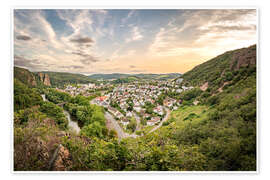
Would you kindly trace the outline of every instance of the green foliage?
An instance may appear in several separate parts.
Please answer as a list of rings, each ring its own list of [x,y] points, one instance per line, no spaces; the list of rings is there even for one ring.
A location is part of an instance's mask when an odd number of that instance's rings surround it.
[[[135,130],[137,125],[136,121],[134,117],[133,116],[130,120],[129,124],[127,125],[127,129],[130,129],[133,133]]]
[[[33,87],[37,86],[37,81],[34,74],[28,70],[23,68],[15,67],[14,68],[14,79],[16,79],[23,83],[27,86],[29,87]]]
[[[42,98],[39,94],[36,89],[30,88],[18,80],[16,79],[14,79],[14,111],[19,111],[17,110],[28,108],[33,106],[38,105],[42,102]]]
[[[14,147],[13,151],[14,163],[14,171],[41,171],[48,170],[49,164],[49,156],[51,151],[54,152],[54,143],[59,142],[59,138],[54,135],[60,130],[55,127],[47,124],[50,119],[45,115],[39,111],[37,107],[29,108],[30,109],[21,110],[17,112],[27,118],[27,122],[19,123],[14,124]],[[15,122],[18,122],[16,118],[23,118],[15,112]],[[51,147],[46,145],[51,144]],[[28,111],[24,113],[23,111]]]
[[[193,88],[193,89],[186,91],[181,94],[182,99],[186,101],[189,101],[199,96],[202,92],[199,88]]]
[[[231,81],[233,79],[233,75],[232,72],[226,72],[225,75],[225,80],[227,81]]]
[[[89,105],[89,100],[85,101],[85,97],[81,96],[72,102],[76,102],[76,104],[70,103],[65,104],[64,107],[74,118],[75,116],[75,120],[79,121],[79,122],[83,127],[80,134],[91,137],[95,135],[100,138],[104,138],[106,137],[108,132],[107,131],[105,124],[106,124],[106,120],[104,114],[104,109],[101,107],[94,105]],[[97,131],[94,131],[95,128],[97,128]]]
[[[49,89],[45,91],[46,97],[48,100],[56,104],[65,102],[69,102],[71,101],[71,97],[68,93],[57,91],[59,90],[53,89]]]
[[[46,114],[50,117],[55,120],[55,121],[59,126],[62,129],[66,129],[68,124],[68,120],[66,118],[63,112],[63,109],[51,102],[43,102],[40,107],[40,111]]]
[[[218,96],[212,95],[214,96],[212,96],[208,98],[206,103],[210,105],[211,106],[219,103],[219,99]]]
[[[153,111],[153,110],[155,106],[155,105],[150,102],[147,101],[144,106],[145,110],[146,108],[146,113],[151,114],[155,113]]]
[[[43,72],[41,73],[48,74],[50,78],[51,85],[55,87],[64,87],[64,85],[69,84],[80,84],[95,83],[95,80],[92,79],[84,75],[80,74],[75,74],[63,72]]]
[[[83,127],[80,132],[81,135],[89,137],[95,137],[102,138],[104,137],[103,132],[103,130],[104,126],[103,126],[97,121],[96,121],[92,123]]]
[[[165,100],[166,96],[166,95],[162,93],[163,94],[159,95],[158,99],[156,100],[159,105],[163,105],[163,101]]]
[[[71,101],[71,102],[79,105],[86,106],[90,104],[89,101],[90,101],[87,97],[79,95],[75,96]]]

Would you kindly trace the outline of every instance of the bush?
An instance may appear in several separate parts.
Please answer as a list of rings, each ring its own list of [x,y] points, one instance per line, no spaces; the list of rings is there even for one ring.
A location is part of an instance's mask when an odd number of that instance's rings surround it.
[[[187,91],[182,94],[183,97],[182,98],[187,101],[188,101],[200,95],[203,91],[198,88],[194,88],[192,89]]]
[[[218,96],[214,95],[210,97],[207,99],[207,104],[211,105],[211,106],[219,103],[219,99]]]
[[[208,116],[209,120],[216,121],[219,119],[219,112],[216,110],[214,110],[214,111],[208,114]]]
[[[127,125],[127,129],[130,129],[133,133],[135,131],[137,124],[135,119],[133,118],[135,117],[132,117],[129,124]]]
[[[103,133],[103,128],[104,128],[99,122],[95,122],[93,123],[83,127],[80,132],[81,134],[81,135],[89,137],[95,137],[102,138],[106,135],[104,134]]]

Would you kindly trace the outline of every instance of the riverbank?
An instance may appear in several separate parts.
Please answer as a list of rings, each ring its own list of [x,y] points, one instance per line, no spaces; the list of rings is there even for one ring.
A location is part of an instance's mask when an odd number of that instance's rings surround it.
[[[68,120],[68,127],[69,127],[71,131],[76,132],[74,133],[79,134],[81,129],[80,128],[77,122],[72,120],[71,116],[69,112],[63,109],[63,112]],[[40,95],[42,96],[43,101],[48,101],[48,100],[45,95],[45,94]]]

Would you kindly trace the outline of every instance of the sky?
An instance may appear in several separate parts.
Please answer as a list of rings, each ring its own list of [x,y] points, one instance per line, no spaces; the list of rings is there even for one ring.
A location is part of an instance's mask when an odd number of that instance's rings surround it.
[[[32,71],[51,71],[90,74],[99,73],[129,73],[133,74],[142,73],[183,73],[191,69],[195,66],[227,51],[252,45],[257,42],[256,28],[257,24],[256,10],[248,9],[199,9],[195,10],[189,9],[113,9],[50,9],[14,9],[14,65],[26,68]]]

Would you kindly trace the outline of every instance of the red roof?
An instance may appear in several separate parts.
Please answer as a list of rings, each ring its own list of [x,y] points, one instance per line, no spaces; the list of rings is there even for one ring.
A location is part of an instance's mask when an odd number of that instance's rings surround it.
[[[101,101],[103,101],[108,97],[104,96],[100,96],[99,99]]]

